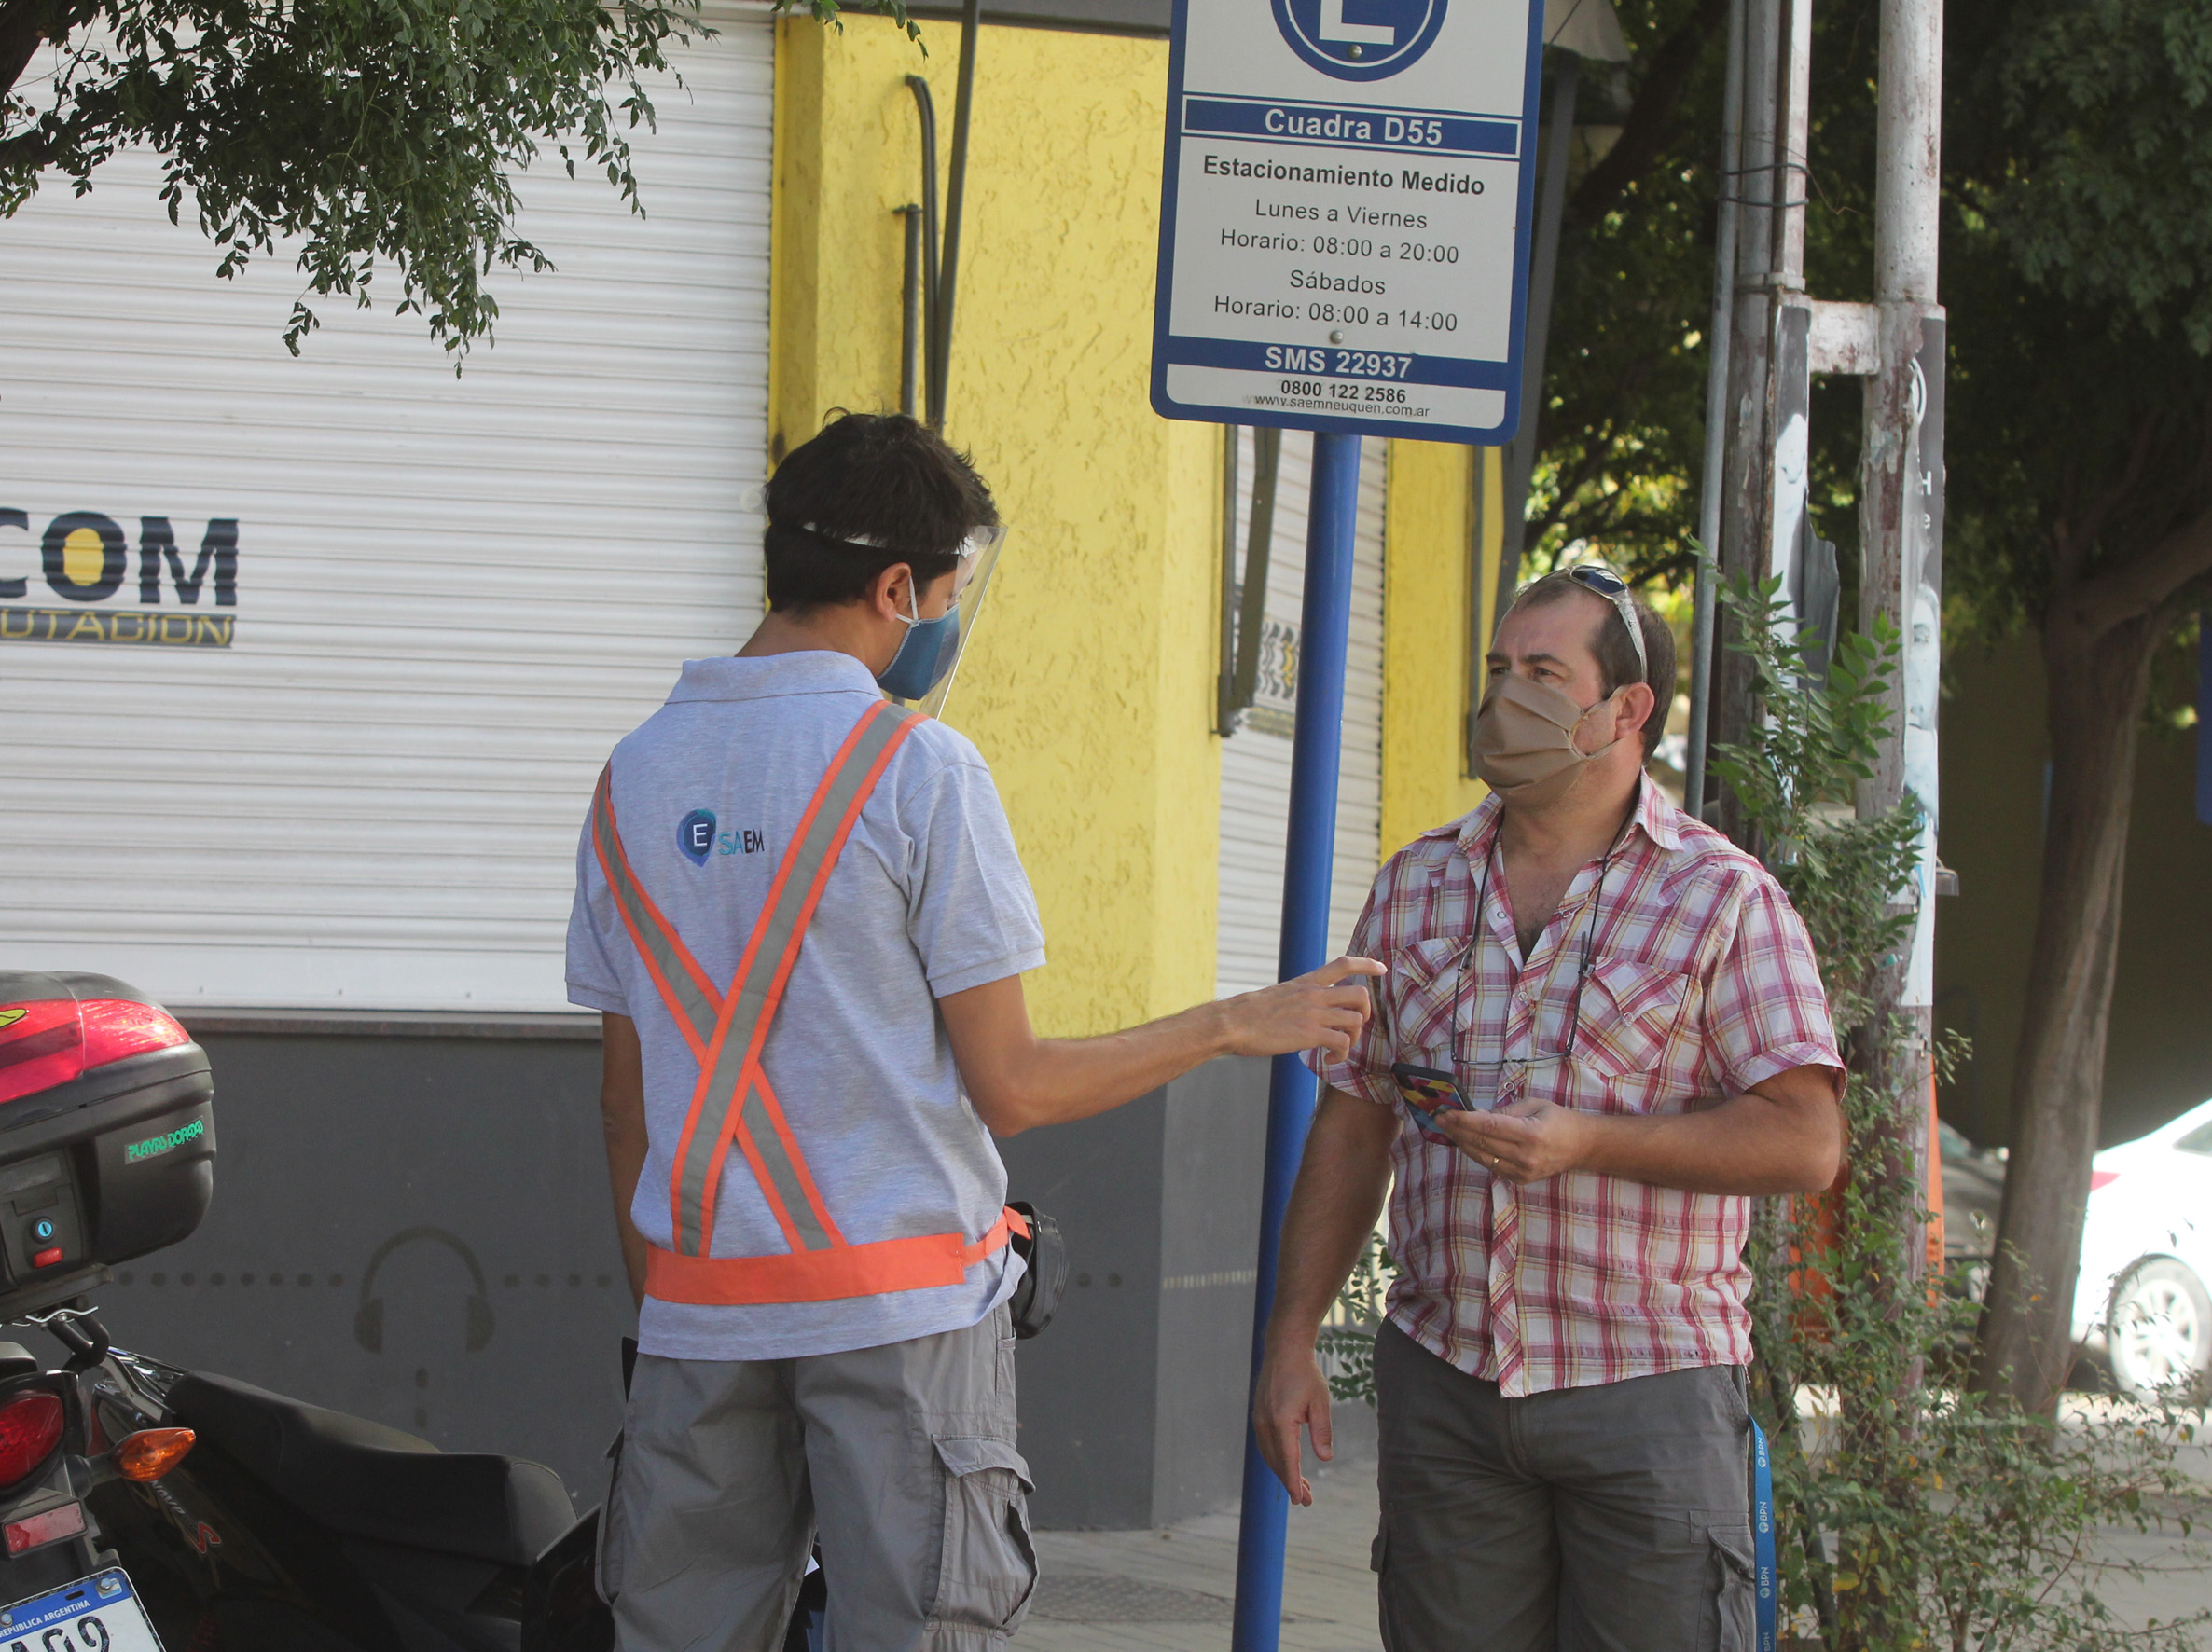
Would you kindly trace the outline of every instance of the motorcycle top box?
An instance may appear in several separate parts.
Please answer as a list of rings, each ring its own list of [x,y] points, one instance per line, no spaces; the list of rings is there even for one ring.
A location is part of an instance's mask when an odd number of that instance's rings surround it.
[[[97,974],[0,971],[0,1321],[18,1318],[83,1293],[111,1266],[175,1243],[198,1228],[212,1197],[214,1146],[209,1061],[183,1027],[149,997],[114,978]]]

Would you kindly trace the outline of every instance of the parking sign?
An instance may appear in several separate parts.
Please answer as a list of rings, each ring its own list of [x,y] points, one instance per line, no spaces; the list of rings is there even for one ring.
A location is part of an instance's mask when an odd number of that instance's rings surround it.
[[[1153,406],[1165,417],[1492,445],[1505,441],[1518,421],[1543,0],[1175,0],[1152,385]]]

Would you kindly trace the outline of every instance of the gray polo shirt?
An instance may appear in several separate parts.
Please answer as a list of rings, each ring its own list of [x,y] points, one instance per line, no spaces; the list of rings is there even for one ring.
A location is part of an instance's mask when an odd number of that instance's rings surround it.
[[[996,1221],[1006,1193],[1003,1165],[962,1088],[935,998],[1039,967],[1045,960],[1037,910],[987,765],[966,737],[925,720],[900,744],[862,812],[816,908],[761,1061],[830,1216],[851,1244],[955,1232],[977,1239]],[[790,835],[839,745],[878,693],[865,666],[843,653],[689,660],[665,706],[617,745],[610,762],[616,822],[634,874],[720,989],[728,986]],[[1012,1292],[1022,1268],[1008,1246],[969,1269],[961,1285],[807,1303],[712,1306],[645,1301],[640,1318],[640,1349],[667,1358],[767,1359],[845,1351],[970,1327]],[[664,1248],[671,1244],[670,1176],[699,1069],[624,928],[593,851],[586,823],[568,939],[567,979],[571,1001],[633,1019],[642,1048],[649,1150],[631,1214],[643,1236]],[[787,1245],[741,1154],[733,1150],[724,1163],[710,1253],[731,1256],[784,1255]]]

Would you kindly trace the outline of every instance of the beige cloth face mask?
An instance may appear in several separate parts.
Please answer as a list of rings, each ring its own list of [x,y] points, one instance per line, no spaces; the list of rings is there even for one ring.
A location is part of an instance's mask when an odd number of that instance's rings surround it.
[[[1585,765],[1612,750],[1618,739],[1586,754],[1576,748],[1573,736],[1582,722],[1622,692],[1584,709],[1564,692],[1509,674],[1495,679],[1479,710],[1474,732],[1477,774],[1494,792],[1516,804],[1544,805],[1565,795]]]

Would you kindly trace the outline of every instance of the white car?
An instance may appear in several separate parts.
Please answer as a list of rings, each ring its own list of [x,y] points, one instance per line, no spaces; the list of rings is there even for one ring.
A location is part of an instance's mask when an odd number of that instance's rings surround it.
[[[2094,1155],[2073,1318],[2076,1341],[2105,1351],[2116,1383],[2124,1391],[2146,1392],[2175,1385],[2202,1392],[2212,1375],[2212,1101],[2207,1101],[2141,1138],[2106,1150]]]

